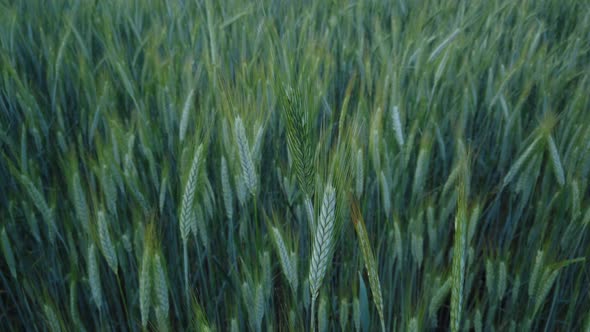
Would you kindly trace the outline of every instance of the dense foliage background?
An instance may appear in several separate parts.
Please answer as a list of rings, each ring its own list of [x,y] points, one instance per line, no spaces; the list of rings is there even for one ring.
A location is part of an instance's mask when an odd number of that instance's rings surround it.
[[[590,271],[588,267],[590,208],[590,4],[586,1],[539,0],[399,1],[152,1],[14,1],[0,1],[0,331],[208,330],[407,330],[590,331]]]

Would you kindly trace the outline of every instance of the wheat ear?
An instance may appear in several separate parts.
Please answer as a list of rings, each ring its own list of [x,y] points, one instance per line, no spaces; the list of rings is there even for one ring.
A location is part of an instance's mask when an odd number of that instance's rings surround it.
[[[319,219],[313,242],[311,262],[309,273],[309,280],[311,295],[311,330],[315,331],[314,321],[315,307],[316,300],[319,293],[319,289],[324,278],[330,261],[333,247],[333,242],[335,223],[336,197],[334,187],[328,185],[325,190]]]

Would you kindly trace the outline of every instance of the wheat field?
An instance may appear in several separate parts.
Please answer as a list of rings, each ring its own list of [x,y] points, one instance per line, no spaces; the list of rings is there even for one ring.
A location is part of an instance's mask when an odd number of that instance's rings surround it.
[[[590,331],[590,65],[590,2],[565,0],[381,1],[97,0],[82,1],[0,0],[0,331]]]

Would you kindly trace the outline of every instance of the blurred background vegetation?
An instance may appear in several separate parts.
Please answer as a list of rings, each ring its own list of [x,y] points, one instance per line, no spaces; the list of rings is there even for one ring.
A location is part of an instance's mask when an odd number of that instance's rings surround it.
[[[487,331],[590,331],[590,272],[585,258],[590,254],[589,226],[590,220],[590,3],[583,1],[534,0],[448,1],[407,0],[387,1],[151,1],[0,1],[0,330],[4,331],[275,330],[412,331],[440,329]],[[315,280],[316,268],[326,268],[325,277]],[[316,235],[326,230],[327,247]]]

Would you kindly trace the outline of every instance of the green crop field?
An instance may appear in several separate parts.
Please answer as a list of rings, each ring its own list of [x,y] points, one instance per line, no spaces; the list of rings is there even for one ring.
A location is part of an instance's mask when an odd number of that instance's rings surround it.
[[[590,332],[590,1],[580,0],[396,0],[392,1],[168,0],[0,0],[0,331],[581,331]]]

